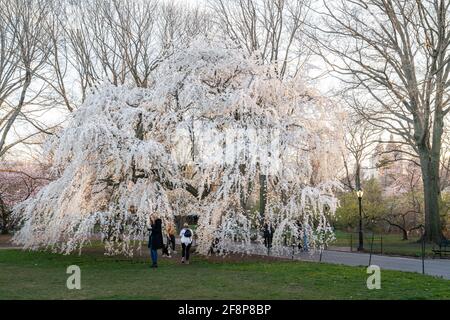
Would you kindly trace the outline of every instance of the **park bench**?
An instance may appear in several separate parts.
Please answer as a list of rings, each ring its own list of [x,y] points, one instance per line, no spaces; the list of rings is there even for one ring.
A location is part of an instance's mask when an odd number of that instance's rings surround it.
[[[432,250],[433,254],[434,252],[433,258],[437,255],[439,255],[441,259],[443,255],[450,255],[450,240],[443,240],[439,243],[438,247],[434,247]]]

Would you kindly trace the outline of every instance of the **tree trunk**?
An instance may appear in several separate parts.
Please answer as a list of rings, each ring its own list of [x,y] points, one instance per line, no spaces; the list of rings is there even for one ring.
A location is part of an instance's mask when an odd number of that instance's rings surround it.
[[[1,196],[0,194],[0,216],[2,223],[1,233],[2,235],[10,233],[9,232],[9,225],[8,227],[9,221],[9,215],[10,213],[8,209]]]
[[[403,235],[402,240],[408,240],[408,234],[407,230],[403,229],[402,230],[402,237]]]
[[[265,215],[266,200],[267,192],[267,176],[262,174],[260,174],[260,193],[259,197],[260,205],[259,203],[260,211],[260,216],[262,221],[264,221]]]
[[[6,210],[2,210],[1,215],[2,225],[1,229],[1,233],[2,235],[9,234],[9,221],[8,212]]]
[[[425,232],[424,236],[426,241],[438,243],[443,239],[439,210],[440,195],[439,178],[439,158],[433,157],[430,151],[421,150],[420,157],[424,194],[425,228]]]

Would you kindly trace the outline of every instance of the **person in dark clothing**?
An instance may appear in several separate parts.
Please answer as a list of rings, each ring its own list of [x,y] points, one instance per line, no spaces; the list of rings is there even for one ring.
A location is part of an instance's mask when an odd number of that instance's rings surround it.
[[[167,230],[166,231],[167,235],[163,235],[163,236],[167,236],[167,241],[163,248],[162,252],[163,256],[167,256],[167,257],[171,258],[171,251],[176,254],[175,247],[176,242],[175,237],[175,228],[173,224],[168,222],[167,226]]]
[[[299,250],[303,251],[302,236],[301,238],[302,230],[302,225],[300,221],[296,221],[296,223],[298,230],[298,234],[299,234],[297,239],[296,239],[298,243],[297,246]]]
[[[162,223],[161,219],[157,218],[151,225],[149,238],[148,245],[148,249],[149,247],[152,261],[152,268],[157,268],[157,250],[163,248],[162,224]]]
[[[175,236],[176,232],[175,227],[172,222],[168,228],[168,234],[170,241],[170,245],[173,252],[176,253],[175,249],[176,247],[176,240]]]
[[[220,244],[220,239],[217,237],[215,237],[214,240],[213,240],[209,250],[209,254],[214,254],[218,252],[219,252],[218,247],[219,242]]]
[[[273,238],[274,228],[266,222],[264,225],[264,229],[263,233],[264,237],[264,244],[267,249],[268,247],[268,249],[272,247],[272,242]]]
[[[171,258],[173,256],[171,256],[169,239],[168,238],[167,244],[164,245],[162,249],[162,256],[165,257]]]

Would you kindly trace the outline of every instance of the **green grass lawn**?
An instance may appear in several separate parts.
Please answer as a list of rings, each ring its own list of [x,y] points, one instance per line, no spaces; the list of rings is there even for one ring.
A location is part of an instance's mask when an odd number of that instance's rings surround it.
[[[30,252],[14,250],[0,250],[0,299],[450,299],[450,281],[418,274],[393,271],[381,271],[381,290],[367,290],[366,285],[367,274],[365,268],[293,261],[268,260],[261,258],[250,258],[232,259],[193,257],[191,265],[181,265],[178,259],[161,259],[157,270],[149,268],[148,257],[130,259],[122,257],[107,257],[96,251],[67,256],[42,252]],[[74,263],[81,268],[81,290],[67,290],[66,285],[67,276],[66,268]]]
[[[401,234],[375,234],[374,238],[373,249],[373,253],[381,253],[389,255],[400,255],[417,257],[421,257],[421,244],[418,237],[411,237],[407,240],[402,240]],[[358,233],[350,233],[339,230],[335,231],[336,241],[330,244],[331,246],[344,247],[348,247],[352,244],[353,251],[357,251],[358,241]],[[370,252],[372,234],[369,232],[364,234],[364,248],[366,252]],[[425,255],[429,257],[433,255],[432,249],[432,245],[427,243],[425,247]]]

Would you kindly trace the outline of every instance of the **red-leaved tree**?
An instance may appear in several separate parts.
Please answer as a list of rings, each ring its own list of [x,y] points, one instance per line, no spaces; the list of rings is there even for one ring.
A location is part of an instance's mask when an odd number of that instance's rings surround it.
[[[27,199],[34,194],[51,180],[46,167],[39,164],[15,163],[9,163],[0,167],[0,228],[1,234],[7,234],[14,229],[15,222],[11,215],[13,206],[18,203]]]

